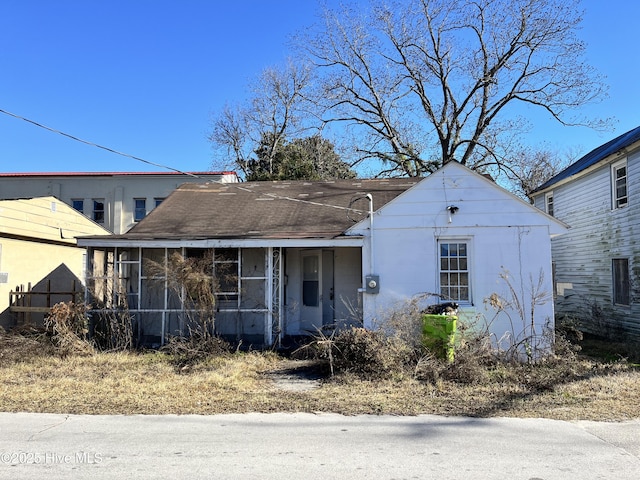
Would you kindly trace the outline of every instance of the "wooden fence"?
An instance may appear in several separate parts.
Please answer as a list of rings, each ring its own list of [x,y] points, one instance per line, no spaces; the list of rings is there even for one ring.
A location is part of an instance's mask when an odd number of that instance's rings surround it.
[[[81,283],[75,280],[72,282],[71,289],[66,291],[57,291],[51,289],[51,281],[47,280],[45,286],[45,290],[33,290],[30,282],[25,289],[24,285],[17,286],[15,291],[10,291],[10,310],[15,316],[18,325],[28,325],[33,323],[33,314],[41,314],[46,315],[55,303],[77,300],[79,294],[83,294],[83,287]]]

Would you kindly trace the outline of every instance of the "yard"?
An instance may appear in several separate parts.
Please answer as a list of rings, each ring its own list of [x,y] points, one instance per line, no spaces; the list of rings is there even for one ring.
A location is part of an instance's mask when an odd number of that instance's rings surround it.
[[[288,358],[272,352],[228,352],[182,361],[175,354],[154,351],[140,352],[99,352],[92,349],[63,350],[56,348],[42,335],[15,335],[2,332],[0,336],[0,411],[86,414],[204,414],[255,412],[332,412],[346,414],[386,414],[409,415],[425,414],[482,416],[539,417],[567,420],[621,421],[640,417],[640,367],[616,353],[629,354],[620,347],[594,342],[583,342],[583,350],[533,365],[500,362],[485,366],[470,357],[459,358],[451,365],[434,361],[413,369],[368,377],[346,369],[331,376],[326,359],[306,360]]]

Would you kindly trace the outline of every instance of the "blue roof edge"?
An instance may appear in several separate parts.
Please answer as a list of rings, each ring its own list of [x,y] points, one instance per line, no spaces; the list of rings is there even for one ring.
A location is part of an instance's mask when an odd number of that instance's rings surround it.
[[[591,151],[544,183],[535,189],[533,193],[543,190],[588,168],[624,148],[640,140],[640,126],[639,126],[615,138]]]

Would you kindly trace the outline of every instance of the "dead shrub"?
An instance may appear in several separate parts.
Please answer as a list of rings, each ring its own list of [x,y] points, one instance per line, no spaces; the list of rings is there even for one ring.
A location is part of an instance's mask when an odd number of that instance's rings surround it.
[[[415,350],[408,344],[398,337],[390,336],[379,330],[369,330],[362,328],[352,328],[337,334],[333,341],[333,360],[336,371],[355,374],[361,378],[372,380],[390,378],[406,374],[415,358]]]
[[[204,333],[193,332],[189,337],[175,336],[169,337],[166,343],[160,349],[160,351],[170,355],[173,363],[179,372],[183,373],[189,371],[192,366],[211,357],[218,357],[228,355],[231,351],[231,345],[220,337]]]
[[[480,333],[466,330],[463,325],[459,332],[456,344],[454,361],[450,362],[442,358],[438,358],[434,352],[426,351],[424,355],[417,363],[415,369],[415,378],[432,384],[441,379],[463,384],[475,385],[484,383],[490,378],[490,372],[498,362],[495,349],[487,332]]]
[[[50,355],[54,353],[54,348],[43,330],[32,326],[24,326],[7,332],[0,326],[0,365],[7,365],[27,361],[33,358]]]
[[[93,339],[96,346],[99,350],[106,351],[123,351],[132,350],[134,345],[133,324],[131,316],[127,308],[121,308],[116,310],[100,310],[93,317],[94,322],[93,327]]]
[[[89,355],[94,353],[94,347],[87,337],[89,331],[88,326],[88,312],[89,308],[85,303],[69,302],[60,302],[52,307],[49,313],[44,320],[44,327],[50,337],[52,343],[58,353],[63,356],[72,355]]]

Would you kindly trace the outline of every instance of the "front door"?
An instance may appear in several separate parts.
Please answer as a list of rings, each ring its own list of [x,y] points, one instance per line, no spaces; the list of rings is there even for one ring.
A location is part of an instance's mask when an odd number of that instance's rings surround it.
[[[303,329],[313,333],[320,329],[323,325],[332,324],[334,320],[334,313],[333,252],[329,250],[307,250],[302,253],[302,300],[301,321]]]

